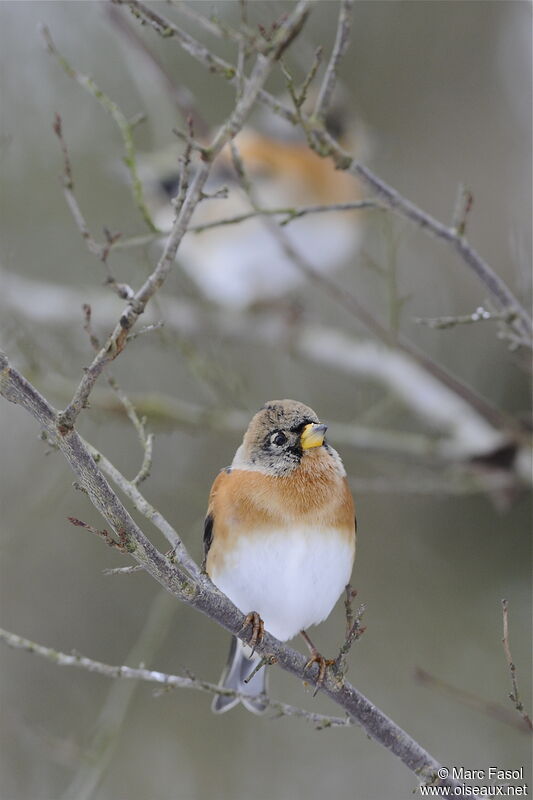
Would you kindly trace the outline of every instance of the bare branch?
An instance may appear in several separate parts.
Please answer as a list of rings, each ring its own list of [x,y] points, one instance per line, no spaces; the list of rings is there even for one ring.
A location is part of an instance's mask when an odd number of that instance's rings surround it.
[[[339,169],[346,170],[372,188],[392,211],[415,224],[423,231],[448,243],[464,262],[477,276],[497,303],[499,308],[516,314],[516,319],[512,324],[521,335],[519,340],[520,344],[526,343],[530,348],[533,344],[533,323],[529,314],[503,281],[462,235],[452,228],[440,222],[407,199],[344,150],[321,125],[313,125],[312,119],[303,113],[297,114],[267,92],[263,90],[258,93],[258,99],[270,107],[274,112],[295,124],[301,123],[307,134],[311,133],[310,142],[318,154],[324,157],[331,157]],[[112,0],[117,3],[129,5],[136,14],[149,22],[162,35],[176,37],[187,51],[205,66],[232,82],[236,81],[236,68],[211,54],[205,47],[183,32],[173,23],[157,14],[138,0]]]
[[[72,468],[80,484],[87,493],[93,504],[110,524],[124,548],[160,582],[179,597],[184,598],[195,593],[195,586],[181,564],[170,564],[142,532],[108,484],[86,446],[75,430],[64,430],[59,421],[60,415],[21,374],[12,368],[4,354],[0,352],[0,394],[9,401],[21,406],[36,418],[50,442],[56,445]]]
[[[190,575],[199,576],[199,570],[195,562],[190,556],[177,532],[161,513],[152,506],[141,493],[133,482],[125,478],[113,464],[101,453],[88,443],[84,441],[86,447],[102,471],[130,500],[138,511],[156,527],[163,535],[171,546],[175,558],[169,560],[174,564],[176,560],[184,565]]]
[[[512,689],[509,697],[517,710],[530,730],[533,730],[533,724],[531,719],[524,709],[523,704],[519,696],[516,674],[516,667],[511,654],[509,642],[508,617],[508,601],[503,598],[502,603],[503,627],[503,635],[502,642],[510,674]]]
[[[451,228],[440,222],[408,200],[400,195],[396,190],[389,186],[366,167],[358,162],[343,150],[325,131],[318,134],[330,149],[329,153],[339,168],[347,170],[370,186],[390,209],[414,223],[433,236],[446,242],[456,251],[466,265],[475,273],[501,309],[516,315],[516,321],[511,324],[516,326],[530,346],[533,342],[533,323],[528,313],[504,282],[470,244],[466,239]]]
[[[268,209],[258,207],[252,211],[202,224],[191,225],[189,231],[199,234],[207,230],[219,227],[241,223],[255,217],[264,216],[285,217],[280,221],[280,225],[285,226],[294,220],[310,214],[356,210],[386,210],[380,204],[370,200],[356,202],[321,205],[315,205],[299,207],[284,207]],[[131,246],[126,243],[120,243],[117,248]]]
[[[249,696],[191,676],[180,676],[142,668],[133,668],[126,666],[112,666],[75,653],[69,654],[44,646],[0,628],[0,639],[13,648],[25,650],[60,666],[74,667],[99,674],[109,678],[133,681],[141,681],[162,686],[166,689],[190,689],[203,692],[245,699]],[[287,704],[265,698],[265,702],[274,713],[273,717],[291,716],[307,720],[320,729],[335,727],[351,727],[355,722],[349,717],[336,717],[309,711]]]
[[[147,22],[164,38],[175,38],[183,49],[212,73],[221,76],[231,84],[238,85],[237,68],[228,62],[211,53],[207,48],[187,33],[183,31],[175,24],[139,0],[111,0],[116,4],[129,6],[134,16]],[[267,105],[278,114],[294,124],[298,122],[297,116],[283,103],[261,88],[258,94],[258,99]],[[241,41],[239,36],[236,41]]]

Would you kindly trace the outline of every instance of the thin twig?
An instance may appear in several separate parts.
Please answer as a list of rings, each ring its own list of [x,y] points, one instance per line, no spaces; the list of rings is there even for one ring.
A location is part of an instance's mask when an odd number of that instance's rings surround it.
[[[116,103],[104,92],[97,86],[93,79],[75,70],[62,54],[57,50],[48,28],[43,25],[42,34],[49,52],[54,55],[69,77],[73,78],[79,85],[90,93],[111,116],[116,124],[122,137],[125,152],[124,161],[129,171],[131,179],[133,196],[136,204],[148,228],[153,232],[158,232],[152,220],[144,199],[143,186],[137,173],[136,152],[133,140],[133,130],[135,126],[129,121]]]
[[[365,201],[338,203],[326,205],[314,205],[298,207],[283,207],[267,209],[258,207],[252,211],[230,217],[218,219],[208,223],[191,225],[189,231],[198,234],[210,229],[240,223],[256,217],[264,216],[285,217],[280,220],[280,225],[285,226],[297,219],[309,214],[357,210],[386,210],[380,204],[370,200]],[[121,244],[119,247],[125,246]]]
[[[178,533],[165,517],[150,504],[135,485],[121,474],[119,470],[99,451],[91,445],[84,441],[85,446],[101,470],[126,497],[132,502],[136,509],[160,531],[172,548],[172,552],[176,554],[177,563],[183,564],[191,575],[199,577],[200,571],[193,559],[189,555]]]
[[[106,240],[105,244],[100,244],[91,234],[87,223],[76,198],[73,172],[66,142],[63,133],[61,116],[56,113],[53,126],[53,130],[59,141],[63,157],[64,168],[63,177],[63,189],[66,202],[76,225],[90,253],[98,258],[103,264],[107,273],[106,285],[111,287],[116,294],[123,299],[127,299],[133,296],[133,290],[126,284],[117,282],[111,273],[108,263],[108,258],[111,250],[121,238],[121,234],[113,234],[105,230]]]
[[[112,537],[106,529],[98,529],[91,525],[82,521],[77,518],[68,516],[68,519],[72,525],[86,529],[105,541],[108,546],[118,549],[122,553],[128,552],[124,543],[116,540]]]
[[[334,669],[337,679],[343,680],[347,670],[346,658],[353,645],[363,634],[366,630],[366,626],[361,625],[361,621],[366,608],[365,604],[361,604],[356,613],[353,610],[353,601],[357,593],[349,583],[345,588],[345,600],[346,632],[344,641],[335,660]]]
[[[106,262],[106,254],[103,246],[98,243],[91,235],[87,224],[75,197],[74,190],[74,183],[72,167],[65,139],[63,133],[62,117],[56,112],[54,119],[53,129],[59,141],[60,146],[63,158],[63,186],[66,202],[71,212],[77,227],[82,237],[85,241],[90,252],[97,257],[105,264]]]
[[[437,690],[460,703],[498,721],[525,732],[529,729],[525,721],[517,718],[516,714],[501,704],[486,699],[449,683],[421,668],[416,666],[414,675],[417,682],[423,686]]]
[[[235,66],[213,54],[202,44],[152,7],[148,6],[140,0],[111,0],[116,4],[129,6],[134,16],[150,24],[156,32],[164,38],[175,38],[183,49],[212,73],[221,76],[231,84],[237,84],[237,70]],[[262,88],[258,91],[258,99],[267,105],[275,112],[294,124],[298,122],[297,116],[281,101],[277,99]],[[253,39],[256,47],[257,47],[257,40]],[[240,36],[235,40],[240,42]]]
[[[456,251],[466,265],[474,272],[497,303],[500,309],[515,314],[517,318],[513,323],[531,345],[533,341],[533,324],[530,316],[505,283],[471,245],[466,239],[403,197],[368,169],[342,150],[338,144],[334,143],[334,150],[330,153],[339,168],[344,169],[362,180],[373,189],[382,200],[396,213],[416,224],[420,228],[433,236],[446,242]],[[333,141],[326,131],[320,134],[328,142]]]
[[[332,101],[337,80],[337,75],[340,62],[347,50],[350,42],[350,35],[354,0],[341,0],[335,42],[322,84],[319,92],[314,111],[314,117],[322,123],[324,123]]]
[[[108,383],[115,394],[118,398],[136,432],[143,450],[143,459],[139,472],[132,482],[136,486],[149,477],[151,471],[152,463],[154,435],[146,433],[146,419],[140,418],[133,403],[128,396],[122,389],[113,375],[108,372],[107,379]],[[100,343],[92,328],[92,322],[91,318],[92,314],[90,304],[84,304],[83,308],[85,320],[84,323],[84,329],[88,335],[92,346],[95,351],[100,350]]]
[[[462,325],[474,324],[479,322],[492,321],[499,321],[512,322],[515,315],[511,312],[495,312],[489,311],[482,306],[478,306],[475,311],[470,314],[454,316],[445,316],[434,318],[413,318],[417,324],[422,324],[435,329],[446,329]]]
[[[509,642],[509,634],[508,613],[509,615],[508,602],[506,599],[502,599],[503,631],[503,635],[502,642],[507,663],[509,668],[512,690],[509,696],[515,707],[530,730],[533,730],[533,724],[531,719],[524,709],[524,707],[519,695],[516,674],[516,667],[511,654]]]
[[[298,106],[301,107],[305,105],[309,89],[315,78],[322,61],[323,50],[323,46],[317,46],[313,55],[313,61],[309,70],[302,84],[298,93]]]
[[[74,667],[115,679],[136,680],[158,685],[168,689],[188,689],[247,700],[249,696],[191,676],[180,676],[147,669],[124,666],[112,666],[78,654],[68,654],[40,644],[0,628],[0,639],[13,648],[22,649],[35,654],[59,666]],[[349,717],[338,717],[312,712],[287,704],[265,698],[265,704],[275,712],[275,717],[290,716],[306,719],[320,729],[335,727],[351,727],[355,722]]]

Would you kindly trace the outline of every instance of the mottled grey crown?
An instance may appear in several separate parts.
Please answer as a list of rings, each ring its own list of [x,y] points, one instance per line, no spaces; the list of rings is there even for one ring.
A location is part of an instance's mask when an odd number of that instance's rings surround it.
[[[258,470],[273,475],[286,475],[298,466],[303,454],[300,439],[303,429],[307,424],[320,422],[317,415],[311,408],[292,399],[268,401],[253,417],[245,434],[243,442],[236,454],[233,464],[235,468]]]
[[[248,429],[255,428],[274,429],[278,426],[282,428],[295,431],[300,428],[305,424],[319,422],[317,415],[311,408],[300,402],[288,399],[278,400],[268,401],[253,418]]]

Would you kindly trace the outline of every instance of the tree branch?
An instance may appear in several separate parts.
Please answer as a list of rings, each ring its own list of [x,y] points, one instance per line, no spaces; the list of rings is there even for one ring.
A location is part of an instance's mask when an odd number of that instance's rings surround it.
[[[141,681],[161,686],[165,689],[189,689],[207,693],[247,699],[249,696],[191,676],[180,676],[142,668],[133,668],[125,665],[117,666],[109,665],[84,656],[78,653],[68,654],[40,644],[0,628],[0,639],[13,649],[21,649],[39,656],[59,666],[73,667],[96,673],[112,679],[122,679],[128,681]],[[355,721],[349,717],[337,717],[313,712],[267,698],[265,702],[274,713],[272,717],[290,716],[308,720],[319,729],[335,727],[351,727]],[[142,654],[137,644],[130,654],[127,660],[138,660],[137,653]]]
[[[180,599],[208,616],[238,637],[243,637],[244,616],[197,568],[194,575],[186,573],[184,562],[177,559],[174,564],[158,552],[130,516],[103,476],[87,448],[75,430],[64,430],[58,413],[9,363],[5,355],[0,352],[0,394],[9,401],[21,406],[36,418],[51,440],[57,444],[93,503],[115,531],[130,555],[165,588]],[[363,727],[367,734],[392,752],[423,781],[439,780],[436,773],[441,764],[354,687],[345,681],[328,676],[321,690]],[[257,649],[258,653],[276,663],[301,680],[312,678],[305,670],[306,660],[304,656],[283,644],[267,633]],[[91,662],[71,655],[71,664],[78,662],[90,669]],[[111,677],[119,676],[127,668],[115,667],[109,673]],[[456,782],[449,778],[441,784],[459,786]]]

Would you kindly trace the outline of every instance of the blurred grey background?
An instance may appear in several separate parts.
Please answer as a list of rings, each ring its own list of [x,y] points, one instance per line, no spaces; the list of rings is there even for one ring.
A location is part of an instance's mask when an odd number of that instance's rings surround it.
[[[509,676],[501,644],[501,597],[509,599],[512,651],[526,708],[531,708],[530,608],[531,604],[530,498],[519,492],[503,509],[487,494],[448,490],[445,476],[414,460],[364,453],[336,441],[357,491],[359,542],[353,582],[366,609],[367,631],[351,655],[349,676],[356,686],[447,766],[524,768],[531,781],[530,741],[508,699]],[[219,718],[211,715],[208,695],[175,691],[155,696],[148,685],[138,687],[121,723],[117,711],[108,758],[85,751],[99,727],[102,708],[120,708],[106,678],[53,665],[2,645],[1,797],[5,800],[119,800],[290,799],[381,800],[411,797],[416,781],[405,767],[358,729],[320,731],[297,719],[257,719],[241,709]],[[476,195],[468,231],[473,244],[527,305],[529,296],[531,251],[531,5],[509,0],[502,2],[356,2],[351,47],[341,75],[372,138],[372,166],[378,174],[438,219],[450,220],[458,184],[464,181]],[[59,49],[113,97],[128,116],[150,111],[135,140],[141,150],[169,143],[177,119],[165,96],[145,96],[131,73],[132,63],[99,2],[0,3],[0,67],[1,269],[9,273],[78,288],[102,286],[102,266],[87,253],[65,205],[60,185],[61,155],[52,128],[54,111],[61,113],[76,180],[77,197],[96,236],[104,226],[130,234],[144,232],[120,171],[121,141],[111,120],[44,50],[37,25],[48,25]],[[217,680],[226,656],[227,638],[222,630],[189,609],[157,600],[160,589],[145,575],[106,577],[101,570],[125,563],[88,532],[70,527],[67,515],[102,525],[86,498],[72,488],[72,476],[59,454],[47,454],[32,418],[2,400],[0,412],[1,625],[33,640],[114,664],[124,663],[151,612],[162,642],[146,649],[152,667]],[[113,368],[124,389],[132,393],[156,389],[202,407],[233,408],[250,415],[268,398],[295,397],[314,407],[322,419],[417,430],[417,422],[375,385],[297,360],[291,352],[210,338],[171,337],[135,342]],[[410,297],[402,316],[402,329],[426,351],[511,415],[528,415],[529,378],[490,324],[436,331],[414,325],[413,317],[467,313],[486,300],[482,287],[448,248],[387,214],[386,221],[369,220],[366,249],[379,264],[393,256],[400,292]],[[240,434],[157,425],[153,472],[143,491],[176,526],[195,557],[200,558],[202,521],[210,485],[218,470],[232,459]],[[57,407],[91,356],[78,322],[60,332],[5,312],[0,320],[2,345]],[[187,57],[176,44],[145,30],[142,36],[178,81],[184,81],[213,125],[231,108],[233,90]],[[131,477],[142,456],[133,429],[121,418],[94,407],[80,419],[81,432]],[[387,315],[386,288],[361,258],[338,277],[378,315]],[[298,297],[309,319],[361,336],[362,328],[311,285]],[[336,710],[280,671],[271,670],[272,697],[333,714]],[[119,278],[138,286],[157,256],[157,248],[118,253],[111,262]],[[332,45],[338,4],[324,1],[314,10],[306,36],[310,43]],[[344,628],[340,607],[313,635],[323,653],[335,652]],[[424,687],[414,678],[417,667],[479,699],[479,709],[441,689]],[[195,297],[195,290],[177,269],[163,290],[170,295]],[[272,2],[252,3],[252,17],[269,22],[286,6]],[[235,19],[235,4],[196,2],[196,10]],[[485,712],[482,702],[502,704],[510,712],[504,720]],[[203,41],[234,59],[230,47],[202,34]],[[270,88],[284,88],[278,75]]]

